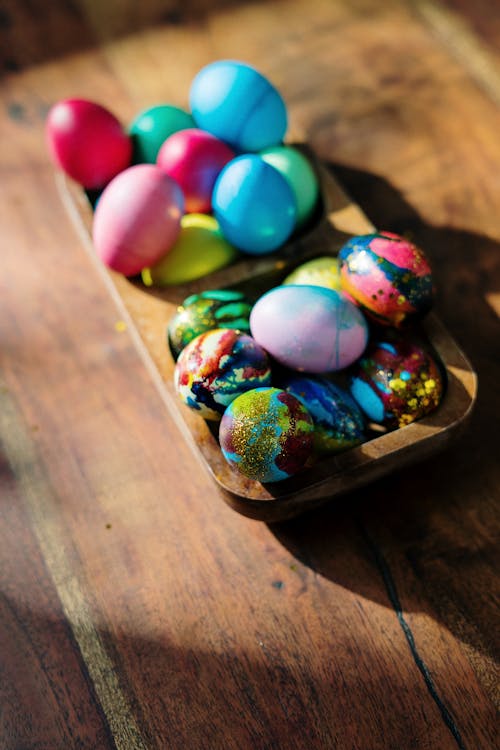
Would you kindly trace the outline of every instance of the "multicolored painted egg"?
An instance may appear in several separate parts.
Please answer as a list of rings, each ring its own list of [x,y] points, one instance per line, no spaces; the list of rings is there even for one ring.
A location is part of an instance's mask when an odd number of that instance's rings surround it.
[[[92,233],[95,250],[103,262],[109,267],[127,276],[138,274],[146,267],[155,263],[169,251],[179,235],[184,203],[182,192],[177,184],[154,165],[143,164],[128,168],[115,177],[108,185],[100,197],[95,210]]]
[[[172,353],[177,357],[187,344],[200,334],[218,328],[230,328],[246,333],[250,333],[249,318],[252,305],[241,292],[229,290],[214,290],[192,295],[185,299],[168,326],[168,339]]]
[[[185,210],[189,213],[206,213],[212,210],[212,193],[215,182],[223,167],[235,157],[235,153],[228,145],[213,135],[200,129],[192,128],[179,131],[167,138],[161,147],[157,157],[157,163],[160,169],[174,179],[181,186],[185,199]]]
[[[389,325],[400,326],[407,318],[422,316],[431,308],[433,297],[433,283],[430,266],[422,250],[403,237],[389,232],[379,232],[351,238],[340,251],[341,275],[342,289],[379,323]]]
[[[115,116],[104,107],[92,101],[74,98],[60,101],[50,109],[46,123],[46,138],[53,161],[70,177],[87,189],[101,189],[115,176],[130,165],[132,156],[132,141]]]
[[[356,365],[350,384],[351,394],[370,420],[389,428],[403,427],[433,411],[439,404],[443,394],[444,384],[440,369],[437,363],[429,353],[407,340],[401,340],[377,342],[370,345],[361,360]]]
[[[171,249],[154,265],[142,271],[142,280],[146,286],[164,287],[179,284],[183,284],[203,277],[225,267],[235,260],[240,254],[223,236],[217,221],[214,217],[204,214],[187,214],[182,217],[180,233]]]
[[[231,60],[220,60],[212,63],[201,69],[194,79],[190,91],[190,104],[193,116],[198,127],[211,133],[226,142],[238,152],[254,152],[281,142],[287,129],[287,113],[283,99],[274,86],[260,73],[254,68],[244,63]]]
[[[291,187],[282,175],[259,156],[252,154],[247,154],[230,161],[221,172],[215,184],[212,199],[213,212],[219,222],[224,235],[230,243],[247,253],[254,255],[267,254],[277,249],[286,241],[294,229],[297,211],[295,198]]]
[[[356,360],[364,351],[368,338],[368,327],[361,311],[341,294],[332,290],[317,286],[288,285],[274,288],[262,296],[253,307],[250,319],[250,326],[253,338],[280,363],[292,369],[313,373],[324,373],[343,369]]]
[[[314,170],[310,162],[302,152],[291,146],[279,145],[262,150],[259,155],[269,164],[279,171],[287,181],[292,189],[296,200],[297,208],[297,214],[296,223],[298,228],[304,227],[312,217],[318,204],[319,196],[319,183]]]
[[[222,453],[231,466],[247,477],[262,482],[275,482],[289,478],[302,469],[312,454],[314,426],[311,417],[301,402],[291,394],[276,388],[257,388],[240,396],[232,402],[222,417],[219,432],[219,437]]]
[[[328,288],[339,292],[341,291],[340,268],[338,258],[333,256],[324,256],[315,258],[300,265],[285,278],[282,284],[286,285],[290,284],[319,286]]]
[[[314,435],[314,448],[319,453],[336,453],[358,445],[365,440],[364,429],[364,420],[361,412],[355,401],[348,393],[324,378],[295,375],[288,375],[280,380],[280,386],[300,400],[306,408],[313,420],[315,430]]]
[[[161,146],[168,137],[181,130],[196,127],[195,123],[191,115],[181,108],[168,104],[160,104],[148,108],[139,113],[129,127],[129,133],[133,142],[133,163],[156,163],[157,156]]]
[[[175,387],[183,402],[206,419],[219,420],[227,407],[236,397],[251,389],[271,385],[271,371],[268,357],[265,351],[249,336],[232,329],[217,329],[202,334],[193,339],[182,351],[176,364],[174,375]]]

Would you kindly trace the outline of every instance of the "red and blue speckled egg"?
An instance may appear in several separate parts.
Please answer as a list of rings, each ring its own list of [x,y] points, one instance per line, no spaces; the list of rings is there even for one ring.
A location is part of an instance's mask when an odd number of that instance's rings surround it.
[[[364,310],[378,322],[387,325],[400,326],[406,319],[423,316],[432,306],[433,294],[433,284],[430,266],[422,250],[403,237],[387,232],[377,232],[370,234],[353,237],[342,248],[339,253],[342,290],[346,293]]]
[[[219,420],[227,407],[236,397],[253,388],[271,385],[271,371],[268,357],[265,351],[249,336],[233,329],[216,329],[201,334],[191,341],[182,351],[177,361],[174,373],[174,381],[176,389],[182,401],[201,416],[210,420]]]
[[[257,388],[238,397],[230,405],[222,417],[219,432],[219,437],[222,453],[231,466],[247,477],[262,482],[274,482],[286,479],[300,471],[311,456],[313,445],[313,423],[311,417],[301,402],[293,395],[277,388]]]
[[[324,373],[343,369],[356,360],[364,351],[368,338],[367,324],[360,310],[342,295],[330,289],[311,285],[287,285],[276,287],[265,294],[255,303],[250,316],[250,327],[253,337],[281,364],[291,369],[313,373]]]
[[[351,378],[350,393],[371,421],[389,428],[403,427],[435,410],[439,404],[443,394],[444,384],[439,366],[432,356],[419,346],[405,339],[399,339],[392,341],[373,342],[356,365]]]

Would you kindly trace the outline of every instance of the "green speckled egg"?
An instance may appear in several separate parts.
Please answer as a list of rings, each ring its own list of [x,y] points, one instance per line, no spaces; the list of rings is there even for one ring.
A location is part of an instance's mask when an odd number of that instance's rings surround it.
[[[176,359],[184,347],[198,335],[207,331],[218,328],[226,328],[237,329],[244,333],[249,333],[249,317],[252,305],[241,292],[229,290],[214,290],[192,295],[184,300],[168,327],[168,339],[172,353]]]

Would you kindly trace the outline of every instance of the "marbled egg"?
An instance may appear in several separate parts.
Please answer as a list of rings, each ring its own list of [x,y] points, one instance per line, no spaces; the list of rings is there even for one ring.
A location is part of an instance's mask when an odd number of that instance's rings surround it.
[[[280,386],[300,400],[306,408],[313,420],[315,430],[314,435],[314,448],[319,453],[336,453],[357,445],[364,441],[364,421],[361,411],[352,397],[345,391],[325,378],[296,375],[287,375],[280,380]]]
[[[432,306],[433,292],[433,283],[430,266],[422,250],[406,239],[395,234],[384,231],[355,237],[348,241],[340,251],[341,275],[342,289],[377,321],[383,324],[399,326],[409,317],[423,316]]]
[[[324,373],[343,369],[352,363],[362,354],[368,339],[367,324],[360,310],[342,295],[332,290],[316,286],[287,285],[274,288],[262,296],[254,305],[250,318],[250,326],[253,338],[280,363],[292,369],[313,373]]]
[[[249,478],[262,482],[275,482],[289,478],[302,469],[311,455],[313,444],[313,422],[303,404],[291,394],[276,388],[257,388],[240,396],[233,401],[222,417],[219,432],[219,437],[222,453],[230,465]]]
[[[217,329],[199,335],[183,349],[176,364],[174,375],[175,387],[183,402],[206,419],[218,421],[227,407],[236,397],[253,388],[271,385],[271,375],[269,359],[265,351],[249,336],[232,329]]]
[[[315,258],[300,265],[285,278],[282,283],[286,285],[290,284],[309,285],[325,287],[337,291],[341,291],[340,268],[338,258],[334,256],[323,256]]]
[[[430,354],[419,346],[406,339],[396,339],[392,341],[372,342],[361,359],[356,365],[351,379],[350,388],[351,394],[370,420],[389,428],[402,427],[430,413],[439,405],[443,392],[443,379],[439,366]]]
[[[214,290],[192,295],[185,299],[168,326],[168,336],[170,347],[176,358],[185,346],[200,334],[218,328],[230,328],[246,333],[250,333],[249,318],[252,306],[241,292],[229,290]]]

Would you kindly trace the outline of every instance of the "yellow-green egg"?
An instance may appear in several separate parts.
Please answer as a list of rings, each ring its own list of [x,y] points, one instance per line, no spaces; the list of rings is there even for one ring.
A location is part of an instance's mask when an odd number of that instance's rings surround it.
[[[238,250],[228,243],[221,233],[217,220],[213,216],[193,213],[185,215],[181,221],[181,232],[176,242],[167,254],[155,265],[142,271],[142,280],[146,286],[166,286],[190,282],[216,271],[230,264],[238,255]]]
[[[337,257],[331,256],[324,256],[309,261],[299,266],[281,282],[285,285],[291,284],[308,285],[324,287],[337,291],[341,291],[339,263]]]

